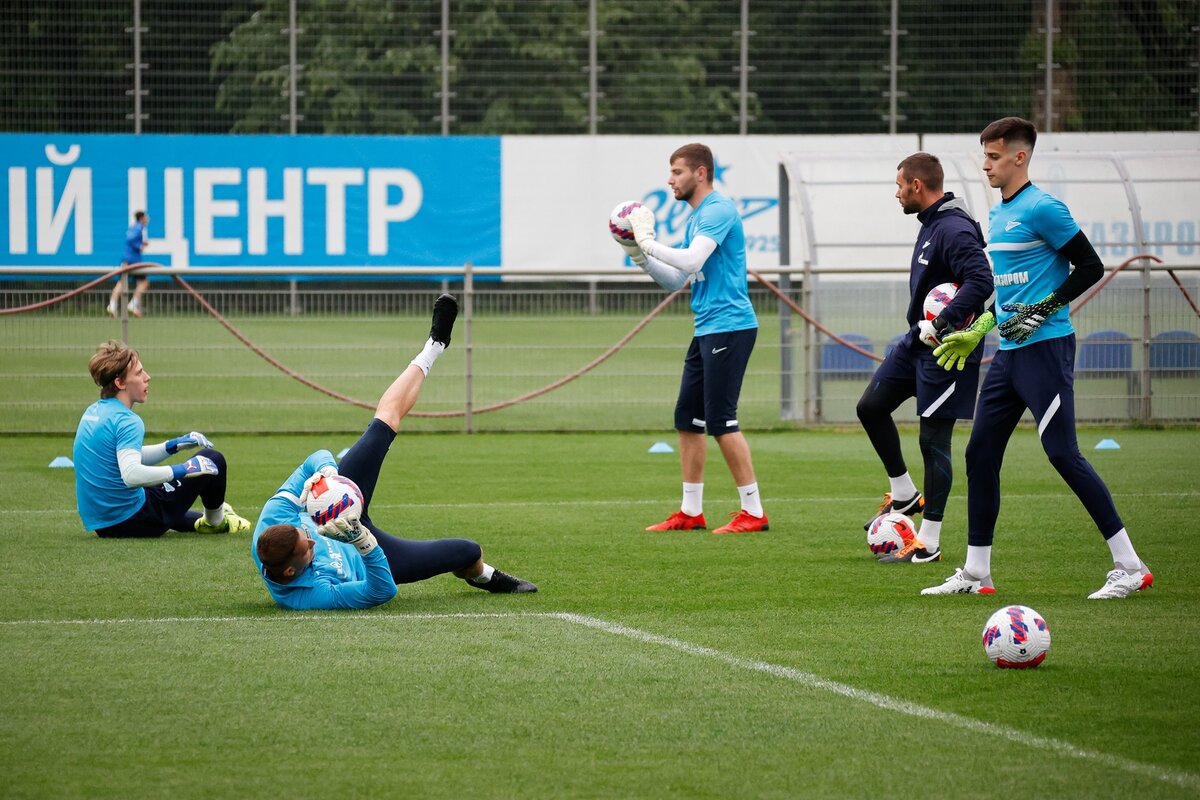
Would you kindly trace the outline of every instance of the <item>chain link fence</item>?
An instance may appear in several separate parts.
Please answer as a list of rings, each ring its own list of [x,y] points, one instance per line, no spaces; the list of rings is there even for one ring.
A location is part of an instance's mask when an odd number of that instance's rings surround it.
[[[1043,131],[1200,130],[1200,0],[1025,0],[995,8],[964,0],[706,0],[633,4],[602,0],[385,0],[361,4],[322,0],[193,0],[186,4],[161,0],[61,0],[12,6],[0,18],[0,97],[7,112],[0,127],[6,131],[194,133],[524,134],[921,133],[973,131],[1004,113],[1031,117]]]
[[[556,389],[529,397],[601,358],[656,308],[666,294],[649,283],[474,282],[468,293],[462,280],[413,282],[398,275],[386,281],[208,281],[188,276],[191,283],[242,336],[286,367],[323,387],[371,404],[419,348],[428,332],[433,297],[447,289],[459,295],[462,308],[452,343],[426,384],[416,411],[455,415],[406,419],[406,429],[419,431],[638,430],[670,432],[683,357],[692,333],[692,317],[685,292],[610,357]],[[0,433],[35,432],[70,434],[97,391],[87,376],[86,361],[99,341],[123,337],[139,350],[153,380],[152,399],[141,413],[153,431],[187,430],[202,415],[207,431],[359,431],[368,412],[300,384],[238,340],[172,280],[153,280],[144,317],[123,323],[104,314],[108,285],[40,310],[0,317],[0,340],[8,354],[0,366]],[[1200,336],[1192,300],[1200,294],[1200,266],[1176,271],[1187,296],[1162,269],[1120,274],[1077,314],[1076,411],[1081,422],[1196,423],[1200,418]],[[759,282],[749,286],[761,327],[741,395],[739,418],[746,429],[788,428],[817,424],[858,427],[855,405],[877,363],[808,327]],[[882,357],[904,330],[908,291],[899,269],[892,275],[838,273],[821,282],[819,303],[807,310],[838,336]],[[42,302],[64,293],[73,283],[0,280],[0,309]],[[897,413],[897,420],[916,420],[915,404],[910,399]],[[803,305],[804,297],[794,283],[788,297]],[[990,355],[998,344],[993,335],[984,345]]]

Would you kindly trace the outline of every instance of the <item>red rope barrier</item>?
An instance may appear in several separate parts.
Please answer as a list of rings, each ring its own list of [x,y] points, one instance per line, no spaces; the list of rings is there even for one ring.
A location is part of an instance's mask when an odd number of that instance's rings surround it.
[[[75,289],[47,300],[25,306],[5,309],[0,309],[0,315],[17,314],[37,310],[55,305],[80,294],[91,288],[107,281],[113,277],[139,268],[160,265],[147,262],[140,262],[119,267],[105,274],[100,277],[80,286]]]
[[[374,410],[375,404],[362,401],[337,392],[308,379],[281,363],[252,342],[223,317],[212,305],[180,276],[174,275],[175,279],[213,318],[247,347],[281,372],[306,386],[337,400],[363,408]],[[683,291],[678,290],[670,294],[616,343],[602,354],[574,372],[546,386],[508,400],[474,409],[472,414],[485,413],[502,409],[537,397],[559,388],[592,370],[622,348]],[[465,417],[466,409],[449,411],[433,412],[410,412],[408,416],[430,418]]]

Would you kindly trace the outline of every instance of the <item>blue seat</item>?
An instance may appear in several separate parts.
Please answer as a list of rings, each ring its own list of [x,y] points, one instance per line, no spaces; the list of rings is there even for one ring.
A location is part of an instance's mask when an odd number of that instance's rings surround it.
[[[1132,370],[1133,352],[1132,340],[1126,333],[1116,330],[1101,330],[1087,335],[1080,344],[1076,364],[1076,374],[1081,376],[1102,377],[1113,377],[1122,375]]]
[[[1162,332],[1152,337],[1150,345],[1150,369],[1155,372],[1180,374],[1200,371],[1200,336],[1188,330],[1172,330]]]
[[[853,350],[837,341],[830,340],[823,343],[821,349],[821,374],[827,377],[854,378],[865,378],[874,373],[877,365],[874,360]],[[840,338],[873,353],[875,349],[869,338],[862,334],[849,333],[839,334]]]

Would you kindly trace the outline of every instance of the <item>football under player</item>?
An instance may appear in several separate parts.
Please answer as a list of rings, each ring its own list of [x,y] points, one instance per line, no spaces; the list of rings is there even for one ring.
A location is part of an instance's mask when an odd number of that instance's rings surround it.
[[[902,550],[879,557],[884,563],[922,563],[940,560],[940,531],[952,483],[951,440],[956,419],[971,419],[977,393],[980,355],[973,352],[962,371],[947,372],[939,367],[932,353],[943,335],[982,313],[992,289],[991,268],[983,251],[984,241],[978,223],[970,216],[962,200],[943,190],[944,172],[938,158],[922,151],[903,159],[897,167],[896,197],[905,214],[916,214],[921,226],[912,255],[909,282],[911,297],[906,319],[910,327],[875,372],[857,404],[857,414],[888,475],[890,486],[878,513],[923,514],[919,534]],[[908,398],[915,396],[920,419],[919,442],[924,464],[924,494],[918,491],[906,467],[892,413]],[[924,319],[924,299],[935,286],[949,282],[960,286],[955,296],[932,321]]]
[[[445,293],[435,300],[431,333],[422,350],[382,395],[370,424],[338,465],[329,450],[319,450],[308,457],[264,505],[252,540],[252,554],[266,588],[279,606],[292,610],[368,608],[383,604],[397,595],[397,584],[414,582],[449,572],[477,588],[496,593],[536,593],[536,585],[507,574],[483,562],[480,544],[465,539],[409,540],[394,536],[375,526],[368,513],[384,459],[395,437],[401,421],[414,405],[430,368],[449,344],[457,310],[457,300]],[[353,481],[360,487],[365,504],[357,521],[338,518],[317,527],[305,510],[308,491],[317,479],[339,474]]]
[[[78,511],[85,527],[106,538],[160,537],[168,530],[204,533],[245,533],[251,525],[226,502],[227,468],[225,458],[203,434],[194,431],[158,444],[144,445],[145,427],[139,415],[132,410],[134,405],[146,402],[151,378],[141,363],[138,352],[122,342],[112,340],[100,345],[89,361],[89,372],[100,390],[100,399],[85,410],[78,426],[73,448]],[[159,464],[178,452],[196,448],[203,448],[187,461],[170,466]],[[190,510],[198,497],[204,513]]]
[[[695,320],[693,337],[686,355],[674,419],[679,438],[682,478],[682,507],[663,522],[647,527],[652,531],[691,530],[707,528],[703,512],[704,473],[707,451],[706,432],[715,438],[738,489],[741,506],[729,523],[712,531],[717,534],[755,532],[769,529],[752,463],[750,448],[738,424],[737,409],[744,374],[756,340],[758,322],[748,295],[744,232],[741,219],[732,201],[713,188],[714,159],[710,148],[702,144],[687,144],[671,154],[669,184],[676,200],[687,202],[692,208],[680,247],[672,247],[655,241],[655,213],[641,205],[628,215],[636,243],[622,244],[631,259],[668,291],[676,291],[691,281],[691,305]]]
[[[1088,596],[1092,599],[1124,598],[1153,584],[1153,576],[1134,548],[1106,485],[1079,451],[1076,435],[1073,385],[1075,338],[1068,305],[1103,276],[1103,263],[1063,203],[1031,183],[1027,174],[1037,137],[1034,124],[1018,117],[1007,117],[989,124],[982,132],[983,168],[992,187],[1000,189],[1002,201],[990,209],[988,245],[993,262],[997,312],[986,313],[966,331],[947,335],[935,352],[945,369],[960,368],[989,328],[998,327],[1002,342],[982,386],[966,454],[968,485],[968,545],[965,565],[939,585],[924,589],[921,594],[994,593],[990,557],[1000,500],[1000,473],[1005,448],[1027,407],[1036,419],[1038,438],[1051,463],[1085,507],[1108,544],[1114,564],[1103,586]]]

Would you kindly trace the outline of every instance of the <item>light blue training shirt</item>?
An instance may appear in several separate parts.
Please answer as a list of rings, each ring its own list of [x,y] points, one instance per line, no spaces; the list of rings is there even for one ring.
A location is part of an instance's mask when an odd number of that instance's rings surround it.
[[[1080,228],[1064,203],[1030,183],[1010,199],[992,206],[989,216],[988,254],[992,260],[997,322],[1002,323],[1014,314],[1003,310],[1002,305],[1014,302],[1032,304],[1046,298],[1065,281],[1070,271],[1069,260],[1059,250],[1079,232]],[[1010,350],[1040,341],[1067,336],[1075,332],[1066,306],[1053,313],[1024,343],[1018,344],[1001,337],[999,349]]]
[[[693,277],[691,292],[691,305],[695,319],[694,336],[758,328],[757,319],[748,294],[744,234],[742,221],[733,201],[713,190],[699,205],[688,219],[681,247],[686,250],[697,235],[703,235],[717,242],[717,248],[704,263],[702,270]]]
[[[121,475],[117,454],[118,450],[133,449],[141,453],[146,429],[140,417],[115,397],[97,401],[87,408],[81,418],[74,441],[73,454],[78,512],[86,529],[95,530],[115,525],[133,516],[145,503],[145,489],[127,487]]]

